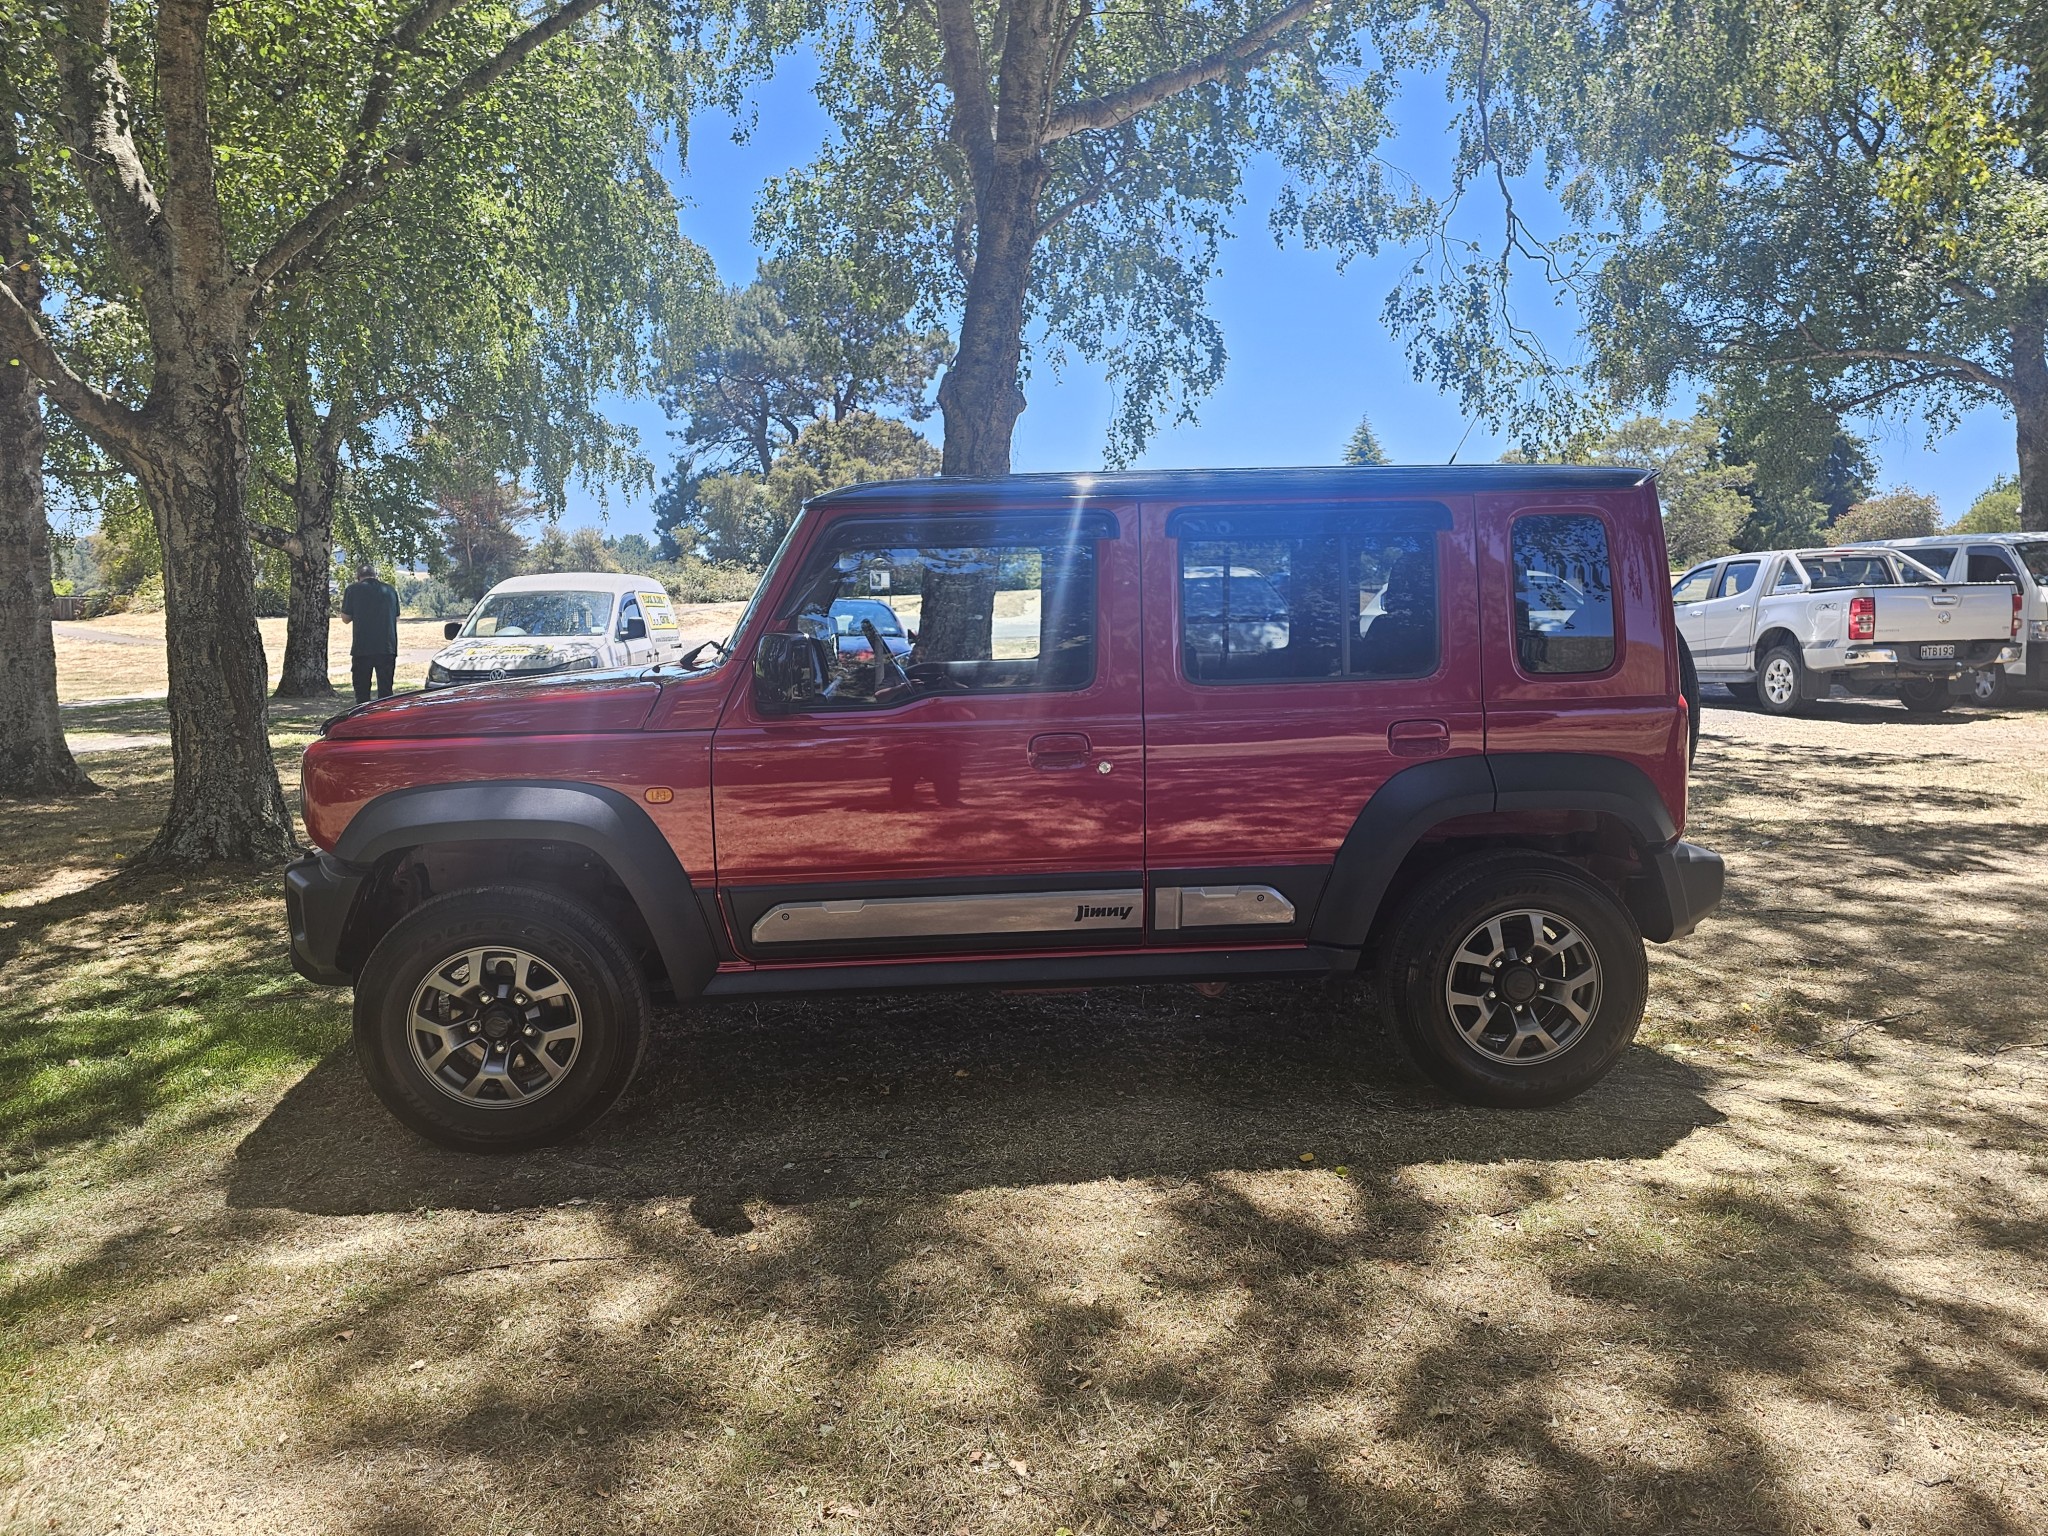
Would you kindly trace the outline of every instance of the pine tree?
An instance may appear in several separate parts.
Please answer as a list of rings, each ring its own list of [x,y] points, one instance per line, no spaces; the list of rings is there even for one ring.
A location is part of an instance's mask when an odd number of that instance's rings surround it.
[[[1363,416],[1349,439],[1341,459],[1345,465],[1363,466],[1384,465],[1390,462],[1373,430],[1368,416]]]

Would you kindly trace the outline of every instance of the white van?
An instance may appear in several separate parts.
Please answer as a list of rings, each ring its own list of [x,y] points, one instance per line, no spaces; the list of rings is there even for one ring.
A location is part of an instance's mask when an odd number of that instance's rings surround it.
[[[510,578],[494,586],[463,621],[449,622],[444,634],[451,643],[434,657],[428,668],[426,686],[430,690],[483,681],[677,661],[681,654],[681,636],[671,597],[656,579],[635,575],[571,572]]]
[[[1974,701],[1990,707],[2005,702],[2008,692],[2048,693],[2048,533],[1968,535],[1952,534],[1886,541],[1952,581],[2009,583],[2021,596],[2020,623],[2014,643],[2021,647],[2020,659],[2000,667],[1978,669],[1969,676]]]

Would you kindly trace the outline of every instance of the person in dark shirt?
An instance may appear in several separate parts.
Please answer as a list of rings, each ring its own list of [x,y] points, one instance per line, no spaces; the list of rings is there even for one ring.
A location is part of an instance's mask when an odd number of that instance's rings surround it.
[[[397,623],[399,600],[394,588],[380,579],[374,566],[366,561],[357,570],[357,578],[343,593],[341,611],[343,622],[352,626],[351,653],[353,685],[357,703],[370,699],[373,674],[378,699],[392,695],[397,648]]]

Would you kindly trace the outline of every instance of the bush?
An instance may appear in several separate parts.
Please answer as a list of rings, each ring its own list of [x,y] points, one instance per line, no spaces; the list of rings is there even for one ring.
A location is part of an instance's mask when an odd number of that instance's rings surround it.
[[[751,597],[760,579],[760,571],[742,565],[714,562],[687,555],[679,560],[651,565],[646,572],[662,582],[679,603],[707,603],[745,601]]]
[[[1851,505],[1827,532],[1827,543],[1837,546],[1881,540],[1933,535],[1941,531],[1940,503],[1933,497],[1902,486],[1882,495]]]
[[[272,618],[287,617],[289,613],[290,591],[289,586],[267,581],[259,581],[254,588],[255,611],[258,618]]]
[[[2015,476],[2001,476],[1984,492],[1977,497],[1967,512],[1954,525],[1952,531],[1967,534],[1988,534],[2021,532],[2021,507],[2018,483]]]
[[[469,606],[446,582],[434,577],[400,572],[394,584],[399,596],[401,614],[408,617],[421,618],[459,617],[467,612]]]

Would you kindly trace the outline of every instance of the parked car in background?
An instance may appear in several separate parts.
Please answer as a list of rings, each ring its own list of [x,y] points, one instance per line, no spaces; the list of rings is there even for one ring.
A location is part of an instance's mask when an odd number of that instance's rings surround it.
[[[876,598],[853,598],[834,601],[825,613],[806,616],[806,630],[818,639],[832,642],[844,662],[869,662],[875,658],[877,642],[886,660],[904,656],[912,649],[913,639],[893,606]]]
[[[681,655],[680,632],[671,598],[661,583],[647,576],[572,572],[510,578],[494,586],[464,620],[450,622],[443,633],[450,643],[430,661],[425,685],[430,690],[493,680],[677,661]]]
[[[2003,702],[2010,691],[2022,691],[2033,695],[2048,694],[2048,533],[1924,537],[1886,542],[1950,581],[2009,583],[2020,597],[2020,624],[2014,638],[2021,654],[2010,662],[1974,669],[1967,679],[1973,701],[1988,706]]]
[[[1854,695],[1896,694],[1910,711],[1925,713],[1945,709],[1962,691],[1967,673],[2011,659],[2019,609],[2009,583],[1950,582],[1901,551],[1876,545],[1739,554],[1699,564],[1672,585],[1678,628],[1691,649],[1701,681],[1724,683],[1739,700],[1774,714],[1790,714],[1841,686]]]
[[[1721,859],[1684,841],[1689,724],[1655,484],[1641,471],[1551,465],[1058,475],[858,484],[808,503],[730,641],[683,665],[494,684],[372,705],[331,721],[305,755],[303,806],[317,854],[293,865],[285,883],[294,963],[308,978],[355,987],[356,1051],[376,1092],[404,1123],[453,1147],[503,1150],[555,1140],[591,1123],[625,1091],[653,1024],[652,989],[690,1000],[926,987],[1070,988],[1113,984],[1370,975],[1416,1061],[1453,1095],[1502,1107],[1554,1103],[1598,1082],[1634,1038],[1646,997],[1644,944],[1683,937],[1721,897]],[[870,603],[885,592],[911,646],[884,660]],[[869,641],[867,660],[821,638],[845,619]]]

